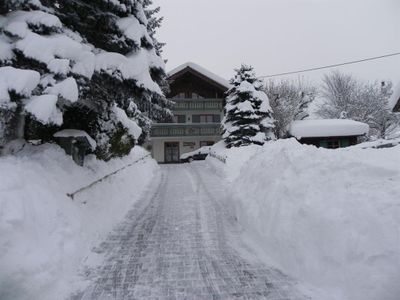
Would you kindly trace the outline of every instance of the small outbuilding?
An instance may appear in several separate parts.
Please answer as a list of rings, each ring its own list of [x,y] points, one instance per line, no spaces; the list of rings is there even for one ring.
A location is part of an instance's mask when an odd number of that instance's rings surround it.
[[[96,149],[97,145],[94,139],[92,138],[84,131],[72,129],[66,129],[53,134],[57,142],[65,151],[69,156],[70,154],[77,165],[83,166],[85,157],[87,154],[91,153]]]
[[[318,147],[334,149],[346,147],[358,144],[363,136],[369,133],[369,125],[364,123],[345,119],[324,119],[322,120],[305,120],[293,122],[289,131],[291,136],[296,138],[300,143],[304,144],[313,145]]]

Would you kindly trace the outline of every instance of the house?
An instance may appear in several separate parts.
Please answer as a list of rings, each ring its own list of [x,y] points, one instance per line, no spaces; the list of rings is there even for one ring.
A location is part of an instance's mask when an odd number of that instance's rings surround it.
[[[389,108],[395,112],[399,112],[400,114],[400,83],[395,87],[394,92],[391,97],[389,101]]]
[[[221,121],[223,117],[223,113],[225,93],[230,87],[229,82],[198,65],[193,63],[185,63],[168,73],[168,78],[170,85],[170,92],[166,97],[175,103],[172,110],[174,114],[174,123],[157,123],[153,124],[151,135],[147,147],[151,152],[155,160],[161,163],[175,163],[180,161],[180,155],[190,152],[204,146],[212,145],[221,139]]]
[[[369,133],[369,127],[367,124],[345,119],[325,119],[323,120],[305,120],[293,122],[289,131],[291,136],[296,138],[300,143],[304,144],[313,145],[318,147],[334,149],[346,147],[360,143],[360,138]]]

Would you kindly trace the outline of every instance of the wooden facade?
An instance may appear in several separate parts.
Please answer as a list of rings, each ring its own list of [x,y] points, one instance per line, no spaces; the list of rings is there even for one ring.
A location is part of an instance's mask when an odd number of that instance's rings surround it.
[[[204,99],[223,99],[227,88],[219,84],[211,79],[193,69],[188,66],[188,67],[177,73],[169,77],[170,87],[170,93],[166,97],[173,99],[192,99],[198,96]],[[192,96],[197,95],[194,97]]]
[[[317,147],[326,148],[330,149],[343,148],[351,146],[358,144],[359,138],[359,136],[339,136],[335,137],[313,137],[297,139],[300,143],[309,145],[313,145]]]

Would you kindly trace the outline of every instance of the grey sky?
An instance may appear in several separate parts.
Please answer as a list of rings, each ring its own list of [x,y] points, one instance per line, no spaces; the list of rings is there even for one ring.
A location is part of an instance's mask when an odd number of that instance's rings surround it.
[[[162,7],[161,13],[165,18],[163,26],[159,31],[159,39],[168,43],[163,56],[169,60],[167,68],[169,70],[182,63],[189,61],[195,62],[226,78],[231,78],[234,69],[243,62],[253,65],[260,76],[369,57],[400,51],[400,0],[226,0],[155,0],[155,4]],[[400,81],[400,56],[376,62],[365,63],[361,65],[340,68],[340,70],[351,72],[360,77],[368,80],[383,79],[390,79],[396,82]],[[318,80],[325,71],[304,74],[312,80]]]

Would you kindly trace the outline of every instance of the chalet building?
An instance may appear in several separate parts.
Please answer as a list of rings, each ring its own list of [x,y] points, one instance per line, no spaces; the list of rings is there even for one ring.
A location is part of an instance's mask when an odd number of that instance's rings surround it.
[[[311,145],[318,147],[331,149],[342,148],[358,144],[361,140],[361,138],[367,135],[369,131],[369,125],[356,121],[344,119],[324,119],[322,120],[306,120],[293,122],[289,131],[291,136],[296,138],[301,143]]]
[[[174,163],[179,162],[180,155],[197,149],[203,146],[212,145],[221,139],[221,121],[223,117],[223,112],[225,93],[230,87],[229,82],[194,63],[186,63],[171,71],[168,75],[171,91],[167,97],[175,103],[173,107],[174,119],[174,123],[159,123],[153,124],[150,140],[147,147],[151,152],[155,160],[161,163]]]

